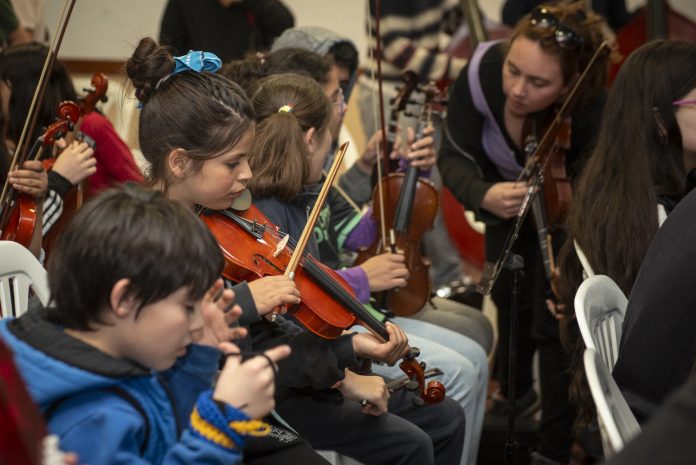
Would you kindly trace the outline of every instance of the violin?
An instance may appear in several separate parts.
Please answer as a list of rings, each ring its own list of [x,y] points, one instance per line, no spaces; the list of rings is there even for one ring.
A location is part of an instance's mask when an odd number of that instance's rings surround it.
[[[33,197],[17,191],[6,183],[6,189],[0,203],[0,240],[11,240],[19,243],[28,248],[34,235],[37,216],[37,206],[36,201]],[[59,107],[59,112],[58,120],[50,125],[37,139],[29,152],[23,157],[19,157],[16,161],[18,166],[28,160],[34,160],[45,147],[53,146],[56,141],[72,130],[79,117],[79,107],[73,102],[65,101]]]
[[[202,209],[198,214],[217,239],[225,259],[223,276],[232,282],[251,281],[267,276],[283,275],[293,256],[292,246],[285,246],[285,235],[262,214],[253,204],[245,211],[235,213],[229,210],[217,211]],[[288,312],[305,327],[318,336],[329,339],[337,338],[347,329],[357,324],[364,326],[385,342],[390,337],[383,323],[370,314],[356,298],[350,286],[334,271],[322,264],[308,253],[304,253],[295,271],[294,280],[302,296],[302,302],[289,308]],[[424,365],[416,360],[418,353],[414,348],[400,364],[401,369],[412,379],[418,382],[419,396],[425,403],[438,403],[445,397],[445,387],[435,380],[425,384]]]
[[[541,132],[553,131],[547,135],[553,142],[545,156],[547,160],[543,166],[540,184],[543,196],[534,196],[531,207],[541,251],[545,274],[550,284],[553,294],[558,298],[558,276],[554,255],[552,238],[561,228],[567,213],[567,209],[572,199],[571,182],[566,173],[566,156],[571,147],[571,116],[566,116],[558,124],[552,125],[552,119],[547,119],[542,126],[549,128]],[[525,143],[525,151],[528,156],[533,156],[538,146],[538,133],[537,122],[529,116],[525,121],[523,128],[523,139]],[[555,117],[558,109],[554,109],[549,113]]]
[[[393,254],[401,250],[405,257],[405,264],[409,271],[409,275],[406,286],[397,290],[387,291],[378,299],[381,305],[385,306],[397,315],[410,316],[420,311],[430,297],[431,291],[429,272],[430,264],[421,256],[421,242],[423,234],[432,228],[433,222],[439,206],[439,194],[431,181],[419,177],[419,168],[409,165],[405,173],[390,173],[383,177],[373,193],[373,216],[380,226],[380,234],[369,248],[361,250],[355,262],[356,266],[372,257],[390,249]],[[432,103],[440,91],[433,83],[420,89],[425,95],[425,101],[419,119],[417,130],[417,138],[422,138],[423,129],[430,124],[432,112]],[[407,84],[397,99],[397,109],[406,104],[405,100],[416,87],[417,76],[411,71],[404,73],[404,78]]]
[[[97,102],[103,102],[107,101],[106,93],[108,89],[108,79],[106,75],[102,73],[95,73],[91,79],[91,88],[84,89],[87,93],[83,98],[79,99],[77,104],[70,102],[66,102],[73,105],[77,108],[77,119],[73,121],[73,126],[68,136],[73,135],[73,137],[66,137],[66,142],[70,143],[70,139],[75,138],[82,140],[88,138],[78,131],[85,115],[93,111]],[[83,203],[87,180],[86,179],[79,182],[75,188],[71,188],[66,194],[63,200],[63,210],[60,216],[43,239],[43,247],[47,257],[58,238],[65,227],[72,218]],[[52,168],[58,157],[52,157],[43,160],[44,168],[48,171]],[[67,104],[64,101],[60,106]]]

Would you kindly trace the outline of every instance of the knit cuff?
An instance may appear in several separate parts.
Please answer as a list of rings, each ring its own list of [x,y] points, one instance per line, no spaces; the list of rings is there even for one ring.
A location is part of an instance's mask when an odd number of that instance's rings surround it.
[[[190,426],[193,435],[208,442],[227,450],[240,450],[244,447],[245,436],[267,436],[270,432],[270,425],[258,420],[253,420],[240,410],[227,404],[215,402],[212,398],[212,390],[210,389],[200,394],[190,418]]]

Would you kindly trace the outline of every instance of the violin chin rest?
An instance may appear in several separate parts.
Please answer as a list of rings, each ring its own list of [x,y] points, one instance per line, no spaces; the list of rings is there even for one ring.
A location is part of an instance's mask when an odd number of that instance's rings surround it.
[[[231,209],[238,211],[243,211],[248,209],[251,205],[252,201],[252,197],[251,193],[249,189],[245,189],[239,197],[237,197],[231,206]]]

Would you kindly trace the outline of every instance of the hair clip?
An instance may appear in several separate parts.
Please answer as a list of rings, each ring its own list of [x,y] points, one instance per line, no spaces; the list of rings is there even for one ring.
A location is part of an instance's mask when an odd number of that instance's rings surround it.
[[[280,113],[280,112],[291,113],[293,112],[293,106],[287,104],[280,107],[277,112]]]

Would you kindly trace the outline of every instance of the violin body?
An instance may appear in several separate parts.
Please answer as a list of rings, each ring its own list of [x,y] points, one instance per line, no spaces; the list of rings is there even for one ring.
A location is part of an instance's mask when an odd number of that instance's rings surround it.
[[[421,242],[424,233],[431,229],[439,204],[439,194],[431,181],[418,177],[411,191],[413,205],[406,228],[394,227],[399,212],[398,203],[402,196],[402,192],[407,190],[408,184],[414,182],[408,180],[406,173],[394,173],[382,178],[381,183],[385,199],[384,218],[388,230],[382,232],[369,248],[361,250],[355,262],[356,266],[369,258],[386,252],[382,237],[389,237],[389,228],[395,229],[396,237],[396,249],[404,254],[405,264],[409,271],[409,275],[406,286],[389,292],[385,303],[388,309],[399,316],[410,316],[421,310],[431,296],[431,286],[429,274],[430,263],[421,255]],[[382,214],[380,202],[374,201],[373,206],[373,216],[378,225]],[[374,199],[379,198],[375,192]]]
[[[566,173],[566,152],[570,149],[571,119],[567,116],[559,126],[553,146],[548,154],[549,159],[544,168],[543,178],[544,209],[546,217],[546,227],[551,232],[561,225],[565,219],[568,207],[572,199],[571,182]]]
[[[0,233],[0,240],[8,240],[20,243],[24,247],[29,248],[35,231],[37,214],[37,207],[36,200],[32,197],[26,194],[21,193],[14,198],[14,205],[9,205],[7,212],[7,220],[3,223],[3,227]]]
[[[234,282],[251,281],[267,276],[283,275],[294,250],[290,247],[277,248],[282,236],[277,227],[273,226],[257,208],[253,206],[241,213],[238,217],[258,226],[251,232],[237,222],[231,220],[221,212],[206,212],[200,216],[218,240],[225,259],[224,277]],[[377,332],[379,336],[388,339],[388,334],[383,327],[376,326],[374,321],[365,322],[338,302],[320,285],[315,281],[307,267],[316,272],[317,268],[333,280],[333,284],[354,299],[352,290],[337,273],[307,255],[296,271],[294,279],[297,287],[302,296],[302,303],[287,310],[309,330],[321,337],[332,339],[339,337],[344,330],[360,323]]]

